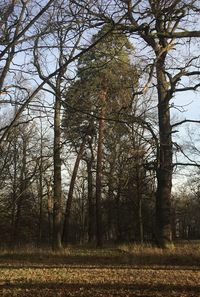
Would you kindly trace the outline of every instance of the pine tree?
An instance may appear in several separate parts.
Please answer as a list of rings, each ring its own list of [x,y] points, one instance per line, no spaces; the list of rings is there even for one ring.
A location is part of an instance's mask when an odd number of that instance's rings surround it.
[[[96,217],[96,243],[98,247],[102,246],[102,216],[101,211],[102,189],[104,151],[105,137],[105,131],[109,126],[113,126],[113,122],[105,121],[106,118],[112,118],[114,122],[118,120],[122,112],[127,111],[131,114],[131,109],[134,91],[137,86],[138,74],[135,66],[131,64],[130,60],[134,50],[128,39],[124,34],[114,31],[108,35],[95,47],[90,51],[78,60],[77,80],[73,82],[66,93],[65,106],[65,118],[63,124],[65,128],[67,138],[76,148],[81,146],[83,139],[88,138],[84,145],[89,148],[89,142],[96,140]],[[109,30],[109,26],[104,26],[101,31],[92,38],[91,43],[98,39]],[[69,217],[69,208],[67,214]],[[113,133],[117,133],[116,129]]]

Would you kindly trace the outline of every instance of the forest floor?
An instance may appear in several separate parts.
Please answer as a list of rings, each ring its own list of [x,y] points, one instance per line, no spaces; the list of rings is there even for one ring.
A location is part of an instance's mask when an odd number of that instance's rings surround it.
[[[68,297],[111,297],[118,296],[127,297],[131,296],[138,297],[159,297],[163,296],[196,297],[200,296],[200,242],[194,243],[184,243],[176,245],[173,250],[162,250],[148,246],[128,245],[98,249],[82,247],[70,247],[58,253],[45,249],[20,249],[12,251],[0,249],[0,295],[5,297],[18,296],[28,297],[33,296],[42,296],[51,297],[55,296]]]

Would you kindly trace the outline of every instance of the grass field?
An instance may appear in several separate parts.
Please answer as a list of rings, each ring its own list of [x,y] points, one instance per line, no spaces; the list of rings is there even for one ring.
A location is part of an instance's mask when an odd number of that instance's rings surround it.
[[[99,249],[72,247],[64,250],[58,253],[53,253],[51,250],[23,249],[12,251],[4,250],[0,250],[0,296],[10,297],[11,296],[44,296],[49,297],[54,296],[79,297],[77,296],[100,297],[122,296],[125,297],[133,296],[138,297],[178,296],[183,297],[192,296],[196,297],[200,296],[200,242],[197,243],[183,244],[176,245],[173,250],[162,250],[146,246],[127,245],[110,248]]]

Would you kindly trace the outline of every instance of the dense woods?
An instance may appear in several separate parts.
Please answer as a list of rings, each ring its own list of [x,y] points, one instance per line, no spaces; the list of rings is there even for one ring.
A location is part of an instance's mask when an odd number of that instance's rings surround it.
[[[200,67],[199,53],[200,23],[200,3],[196,0],[130,0],[90,1],[78,0],[38,1],[2,0],[0,4],[0,205],[0,245],[13,247],[28,244],[43,246],[48,245],[57,250],[69,244],[90,244],[100,247],[108,243],[139,242],[151,242],[160,247],[171,247],[176,239],[200,239],[199,132],[200,118],[185,117],[185,97],[194,102],[194,94],[198,98]],[[182,106],[176,103],[177,96],[181,96]]]

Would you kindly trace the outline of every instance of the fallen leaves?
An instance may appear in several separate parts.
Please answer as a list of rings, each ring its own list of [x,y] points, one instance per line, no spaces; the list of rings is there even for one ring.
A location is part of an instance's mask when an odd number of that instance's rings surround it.
[[[152,265],[148,264],[144,265],[139,265],[123,263],[121,261],[117,262],[117,250],[104,250],[106,253],[87,250],[85,255],[84,250],[80,250],[80,253],[76,250],[77,257],[81,255],[82,262],[72,261],[73,257],[70,259],[70,255],[62,256],[65,261],[56,263],[53,255],[51,259],[48,255],[48,263],[40,260],[40,264],[29,261],[29,258],[24,257],[22,263],[20,260],[11,262],[7,258],[5,264],[1,260],[0,273],[0,296],[7,297],[16,296],[27,297],[36,296],[51,297],[55,296],[68,297],[115,297],[159,297],[163,296],[182,297],[196,297],[200,296],[200,268],[196,266]],[[89,261],[92,252],[96,260]],[[108,263],[109,264],[105,264],[105,256]]]

